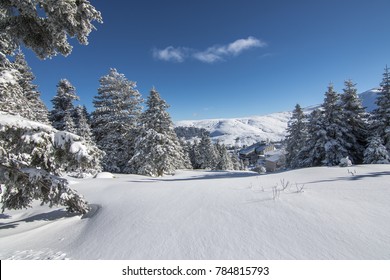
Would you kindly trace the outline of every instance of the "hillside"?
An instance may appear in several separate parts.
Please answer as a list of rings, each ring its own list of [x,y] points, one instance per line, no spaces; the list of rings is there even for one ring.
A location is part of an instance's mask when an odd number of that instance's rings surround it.
[[[280,141],[285,137],[287,125],[291,115],[291,111],[286,112],[282,112],[261,116],[255,116],[244,118],[213,119],[197,120],[188,120],[178,121],[174,124],[177,126],[182,126],[202,128],[209,131],[213,141],[220,141],[220,142],[230,146],[241,146],[248,145],[265,140],[276,141]],[[376,108],[375,101],[379,89],[375,88],[359,94],[363,105],[370,112]],[[315,105],[304,108],[305,113],[309,113],[320,106]]]
[[[255,173],[245,172],[178,171],[176,175],[159,178],[153,178],[134,175],[118,175],[114,178],[84,179],[72,179],[72,186],[85,196],[98,210],[83,217],[67,214],[63,208],[49,208],[36,203],[35,207],[27,210],[7,211],[0,215],[0,259],[208,259],[390,259],[390,210],[389,165],[361,165],[350,169],[335,167],[318,167],[260,176]],[[281,186],[291,182],[283,192]],[[275,198],[275,185],[278,193]]]
[[[250,145],[256,142],[264,140],[279,141],[285,136],[285,131],[287,127],[287,123],[291,115],[291,112],[283,112],[262,116],[256,116],[245,118],[217,119],[186,121],[179,121],[174,124],[177,126],[194,126],[199,128],[203,128],[209,131],[212,139],[231,146],[237,145],[239,146]]]
[[[378,88],[373,88],[373,89],[366,91],[358,95],[362,101],[362,104],[366,109],[369,112],[373,111],[376,107],[377,107],[375,103],[377,95],[380,89]]]

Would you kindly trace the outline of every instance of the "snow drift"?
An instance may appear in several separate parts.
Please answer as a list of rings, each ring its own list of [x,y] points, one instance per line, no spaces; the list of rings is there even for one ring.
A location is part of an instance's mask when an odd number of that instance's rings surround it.
[[[324,167],[302,169],[281,173],[261,176],[251,172],[227,172],[181,171],[175,175],[161,178],[152,178],[135,175],[119,175],[113,179],[73,179],[72,187],[84,194],[90,203],[100,206],[90,218],[68,214],[61,208],[50,208],[37,206],[27,211],[8,211],[0,215],[0,259],[208,259],[390,259],[390,208],[389,165],[363,165],[346,168],[334,167],[330,168]]]

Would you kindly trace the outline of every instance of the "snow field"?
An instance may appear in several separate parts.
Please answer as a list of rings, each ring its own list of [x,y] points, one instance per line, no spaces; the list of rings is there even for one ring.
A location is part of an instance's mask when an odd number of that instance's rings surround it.
[[[60,208],[53,209],[37,206],[29,210],[10,211],[0,215],[0,258],[24,258],[117,259],[390,259],[390,188],[388,180],[390,174],[389,165],[362,165],[348,168],[324,167],[301,169],[287,172],[265,175],[246,172],[179,171],[173,176],[155,178],[133,175],[117,175],[112,179],[71,179],[78,184],[71,184],[91,203],[101,206],[90,219],[68,214]],[[298,193],[295,183],[304,189]],[[275,186],[279,193],[278,197],[274,197]],[[288,182],[289,186],[283,191],[282,186]]]

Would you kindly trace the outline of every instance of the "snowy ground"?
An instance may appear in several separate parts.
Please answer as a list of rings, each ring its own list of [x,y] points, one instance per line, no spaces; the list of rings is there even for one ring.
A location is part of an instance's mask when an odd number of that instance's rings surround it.
[[[94,210],[87,218],[68,214],[61,208],[52,208],[37,206],[28,210],[8,211],[0,215],[0,259],[7,259],[390,259],[390,165],[364,165],[350,168],[313,168],[260,176],[249,172],[227,172],[181,171],[175,175],[162,178],[151,178],[133,175],[118,175],[114,178],[106,178],[72,179],[72,186],[85,195],[89,202],[95,205]],[[292,184],[283,191],[279,191],[288,180]],[[303,186],[303,192],[296,191]],[[275,197],[275,185],[278,190]]]

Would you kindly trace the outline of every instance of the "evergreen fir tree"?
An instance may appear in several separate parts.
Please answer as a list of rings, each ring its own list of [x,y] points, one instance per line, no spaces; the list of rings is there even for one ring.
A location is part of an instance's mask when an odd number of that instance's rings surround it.
[[[79,135],[80,136],[88,142],[93,142],[93,138],[92,133],[90,126],[88,122],[85,106],[77,106],[75,110],[75,116],[76,124],[75,122],[76,129],[75,134]]]
[[[33,84],[35,77],[32,72],[31,68],[28,66],[27,62],[23,53],[19,50],[15,55],[15,59],[13,64],[14,68],[18,71],[20,75],[18,81],[23,91],[24,96],[26,97],[27,103],[25,104],[26,112],[23,116],[31,120],[40,122],[45,124],[49,124],[48,115],[49,114],[47,109],[40,97],[40,93],[37,85]]]
[[[52,100],[53,105],[53,109],[50,113],[50,120],[54,128],[61,130],[66,130],[66,126],[65,119],[67,115],[73,116],[74,111],[74,107],[73,103],[75,100],[79,100],[79,97],[76,95],[75,88],[67,79],[61,79],[57,86],[57,94]]]
[[[307,145],[300,150],[298,154],[298,167],[321,166],[319,165],[332,166],[338,165],[341,158],[346,158],[351,147],[351,143],[348,143],[348,123],[343,121],[343,111],[341,106],[340,97],[333,89],[333,85],[329,85],[322,106],[323,110],[322,111],[318,109],[313,111],[309,118],[307,129],[308,138]]]
[[[176,169],[186,168],[187,164],[185,155],[174,130],[172,121],[167,111],[168,105],[160,96],[158,92],[153,87],[147,100],[147,110],[143,112],[140,118],[139,131],[135,143],[135,154],[129,162],[128,168],[132,172],[138,174],[152,176],[162,176],[166,174],[173,174]]]
[[[234,168],[231,157],[228,152],[225,145],[223,144],[217,143],[215,146],[217,154],[217,162],[216,169],[219,170],[234,170]]]
[[[242,159],[241,161],[238,155],[238,152],[235,147],[233,154],[232,152],[231,157],[231,159],[234,171],[235,170],[244,170]]]
[[[216,169],[218,162],[218,156],[208,134],[203,134],[199,144],[197,147],[195,159],[196,159],[196,166],[201,169],[209,169],[213,170]]]
[[[76,135],[63,131],[58,131],[50,126],[28,120],[18,116],[3,115],[3,112],[0,116],[0,167],[1,197],[2,209],[17,209],[29,207],[35,198],[50,205],[66,205],[69,211],[83,213],[88,212],[88,205],[82,197],[70,188],[67,180],[60,177],[62,172],[70,172],[95,174],[101,170],[100,163],[102,152]]]
[[[198,149],[199,143],[196,139],[192,145],[190,142],[187,142],[187,144],[189,148],[189,158],[193,169],[199,169],[200,167],[198,164],[197,160],[199,153],[198,154]]]
[[[363,155],[364,149],[366,145],[367,131],[367,114],[357,94],[356,84],[354,84],[350,79],[344,82],[345,87],[341,96],[342,116],[343,123],[345,128],[345,140],[349,145],[348,154],[353,163],[358,164],[363,162]]]
[[[26,108],[27,100],[23,93],[23,90],[18,81],[19,81],[21,75],[13,66],[5,56],[6,55],[1,55],[0,51],[0,109],[1,111],[16,115],[27,116],[32,114],[29,107]],[[26,109],[29,110],[26,113]]]
[[[376,102],[377,108],[373,113],[373,130],[383,139],[383,143],[389,152],[390,150],[390,69],[386,66],[381,84],[380,83],[381,89],[378,94]]]
[[[84,117],[89,125],[91,125],[91,116],[88,111],[85,105],[83,105],[82,108],[82,113],[84,116]]]
[[[340,102],[340,96],[333,90],[333,85],[329,85],[328,90],[325,94],[325,97],[323,105],[324,110],[323,117],[323,128],[325,131],[323,142],[324,141],[325,154],[323,156],[322,164],[328,166],[333,166],[338,165],[341,158],[345,158],[348,154],[349,149],[351,148],[351,144],[346,142],[347,124],[343,121],[342,108]]]
[[[308,119],[307,128],[307,132],[308,138],[305,145],[301,147],[298,153],[296,162],[294,167],[305,167],[320,166],[325,156],[325,138],[326,132],[324,128],[323,117],[323,113],[320,109],[316,109],[309,115]]]
[[[371,137],[370,137],[368,146],[367,147],[364,152],[364,162],[362,163],[369,164],[388,164],[390,161],[390,157],[388,152],[386,148],[382,143],[382,141],[380,137],[376,135],[375,135]]]
[[[191,169],[193,168],[192,163],[190,158],[191,150],[191,145],[182,138],[178,138],[183,151],[184,161],[184,165],[186,169]],[[175,132],[177,136],[176,129],[175,131]]]
[[[286,143],[286,150],[287,154],[286,159],[286,163],[289,168],[295,168],[299,166],[298,157],[299,153],[305,145],[308,137],[306,129],[306,118],[299,104],[297,104],[292,114],[292,116],[288,124],[287,130]]]
[[[2,209],[17,209],[29,206],[34,199],[39,199],[44,203],[66,205],[69,211],[83,213],[88,211],[88,205],[84,199],[74,191],[70,189],[68,181],[57,176],[63,166],[71,167],[76,161],[79,170],[97,170],[102,153],[98,149],[86,147],[70,134],[65,134],[65,138],[59,142],[55,141],[58,131],[46,131],[51,127],[34,124],[34,127],[22,126],[18,119],[18,126],[0,123],[0,166],[1,196]],[[68,37],[76,37],[81,44],[88,44],[87,37],[94,27],[91,22],[95,20],[101,22],[101,14],[86,0],[74,1],[21,0],[19,1],[0,1],[0,110],[14,114],[18,114],[27,104],[23,90],[18,81],[20,75],[16,69],[11,68],[6,55],[12,55],[16,48],[21,44],[33,50],[39,58],[46,58],[61,53],[66,56],[70,53],[72,48],[67,41]],[[65,161],[61,162],[58,157],[64,157]]]
[[[71,53],[72,48],[68,41],[68,37],[75,38],[82,44],[88,44],[88,36],[94,28],[91,22],[94,21],[102,22],[101,14],[86,0],[69,1],[65,0],[28,0],[8,1],[0,1],[0,20],[1,24],[0,41],[0,50],[9,56],[21,44],[35,52],[38,57],[43,59],[60,53],[65,56]]]
[[[77,134],[77,128],[74,122],[73,117],[73,112],[71,111],[66,111],[65,114],[63,122],[64,124],[63,130],[64,130],[71,133],[76,134]]]
[[[142,99],[140,94],[136,88],[136,83],[128,80],[124,74],[118,73],[116,69],[111,68],[108,75],[100,77],[100,86],[93,102],[95,110],[92,114],[92,130],[98,147],[106,153],[103,162],[104,170],[112,172],[124,172],[128,161],[134,154],[134,142],[136,135],[136,128],[138,119],[141,113],[141,105]]]

